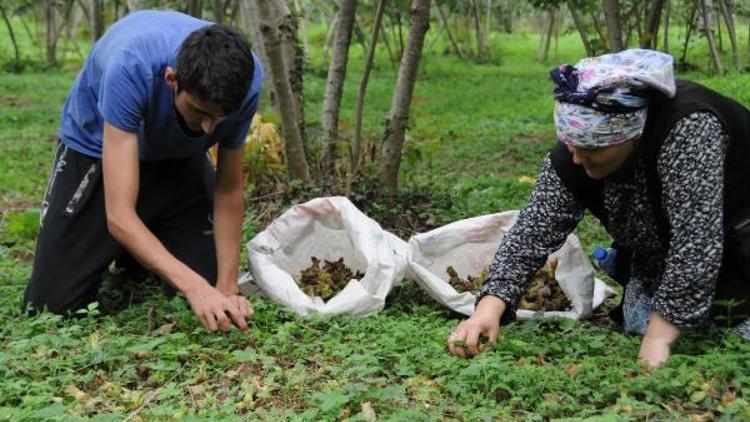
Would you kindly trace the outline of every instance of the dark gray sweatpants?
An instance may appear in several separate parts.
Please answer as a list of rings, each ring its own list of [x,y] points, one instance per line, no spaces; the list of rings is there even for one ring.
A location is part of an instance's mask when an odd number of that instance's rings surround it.
[[[55,313],[64,313],[82,308],[96,299],[103,273],[116,257],[123,255],[126,251],[109,233],[106,220],[101,160],[76,152],[60,141],[42,205],[39,234],[31,278],[24,296],[24,303],[34,309],[46,308]],[[212,218],[212,203],[215,174],[206,156],[202,155],[191,158],[140,163],[140,184],[136,210],[138,215],[172,254],[214,284],[216,279],[216,262]]]

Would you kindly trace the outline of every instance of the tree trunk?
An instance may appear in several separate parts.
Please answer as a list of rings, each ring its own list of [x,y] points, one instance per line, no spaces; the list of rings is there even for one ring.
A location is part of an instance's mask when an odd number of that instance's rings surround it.
[[[575,0],[566,0],[566,3],[570,12],[577,30],[578,30],[580,37],[588,57],[591,57],[595,55],[595,53],[590,43],[589,37],[584,24],[575,4]]]
[[[641,48],[648,49],[655,49],[658,39],[658,33],[662,10],[664,6],[665,0],[653,0],[651,7],[649,11],[645,30],[641,37],[640,44]]]
[[[389,33],[383,21],[381,19],[381,26],[380,30],[382,33],[382,38],[385,45],[390,59],[389,62],[392,68],[395,68],[394,64],[398,61],[396,56],[394,52],[395,46],[393,47],[391,46],[391,42],[390,38]]]
[[[552,7],[548,10],[547,25],[539,46],[537,57],[537,61],[545,61],[548,59],[550,46],[556,19],[556,8]]]
[[[439,1],[435,0],[435,2],[440,19],[442,23],[445,27],[451,44],[455,52],[458,57],[463,59],[463,55],[461,52],[453,35],[449,24],[445,16]]]
[[[670,20],[671,4],[671,0],[665,0],[664,13],[663,36],[663,41],[662,48],[665,53],[669,54],[669,30]]]
[[[309,54],[309,43],[308,20],[306,10],[300,5],[299,0],[295,0],[294,2],[296,13],[300,16],[302,36],[302,42],[303,50],[306,55]]]
[[[215,22],[220,24],[224,24],[225,16],[224,0],[212,0],[212,4],[213,18]]]
[[[605,15],[608,34],[609,46],[609,50],[612,52],[618,52],[623,50],[624,46],[622,38],[621,19],[619,9],[619,0],[603,0],[603,8]]]
[[[693,7],[692,7],[689,20],[687,21],[686,36],[684,42],[680,63],[685,63],[686,61],[687,50],[689,45],[689,43],[694,25],[697,12],[699,7],[697,3],[693,3]]]
[[[407,46],[402,58],[390,113],[390,117],[388,121],[382,150],[379,173],[382,185],[387,190],[395,191],[398,187],[398,176],[402,149],[409,116],[409,111],[417,76],[425,34],[429,27],[430,0],[413,0],[411,6],[411,20]]]
[[[608,38],[607,37],[602,29],[602,26],[599,17],[598,11],[595,10],[590,13],[591,19],[592,19],[592,23],[600,41],[600,45],[602,40],[606,40]]]
[[[187,10],[188,14],[197,18],[201,18],[202,16],[202,0],[188,0],[188,6]]]
[[[376,11],[372,33],[364,65],[363,73],[360,82],[356,106],[355,123],[354,133],[351,151],[351,174],[355,173],[359,167],[361,158],[361,137],[364,101],[366,93],[369,77],[373,62],[375,50],[377,45],[379,30],[382,25],[382,20],[386,4],[386,0],[379,0]]]
[[[486,57],[484,49],[484,43],[481,24],[481,9],[479,4],[479,0],[472,0],[471,3],[475,29],[477,45],[477,56],[480,61],[484,61]]]
[[[357,4],[357,0],[341,0],[339,12],[339,24],[336,30],[336,38],[333,50],[333,55],[328,72],[321,119],[323,135],[321,140],[323,171],[325,176],[329,175],[333,167],[333,162],[335,158],[335,143],[338,138],[338,126],[340,106],[344,83],[346,76],[348,56]]]
[[[280,35],[281,49],[285,64],[289,81],[292,91],[294,110],[296,114],[296,119],[299,126],[302,139],[305,140],[304,103],[304,66],[305,62],[304,51],[299,43],[297,31],[297,20],[288,7],[285,0],[250,0],[259,3],[269,3],[268,7],[274,22],[278,22],[277,27]]]
[[[129,13],[134,12],[143,8],[143,0],[126,0],[126,5],[127,13]],[[197,0],[188,0],[191,2]],[[200,0],[196,1],[200,2]]]
[[[282,49],[281,36],[279,26],[284,24],[274,16],[270,2],[266,0],[259,0],[258,4],[260,28],[271,71],[270,77],[274,86],[277,97],[277,109],[282,121],[282,126],[285,142],[285,148],[289,177],[293,180],[310,181],[310,175],[304,151],[304,145],[297,119],[292,89],[290,83]]]
[[[255,0],[240,0],[240,13],[243,24],[245,30],[250,36],[254,53],[258,56],[263,68],[263,74],[267,76],[271,74],[268,58],[265,51],[262,35],[260,29],[260,23],[259,14]],[[269,99],[271,105],[275,105],[275,94],[270,83],[263,83],[263,89],[265,97]]]
[[[703,27],[704,33],[708,41],[710,51],[713,63],[718,75],[723,76],[723,69],[713,33],[710,27],[709,14],[709,8],[706,0],[699,0],[703,19]]]
[[[102,0],[90,0],[90,15],[91,29],[92,43],[96,42],[103,34],[104,23],[103,19]]]
[[[485,43],[484,48],[485,52],[488,56],[490,55],[491,39],[491,13],[493,5],[493,0],[487,0],[487,11],[485,25],[485,39],[484,37]]]
[[[398,31],[399,47],[398,56],[399,62],[403,56],[404,52],[403,26],[402,15],[400,9],[396,14],[397,27]]]
[[[326,58],[327,58],[330,52],[331,47],[334,41],[334,36],[336,32],[336,29],[338,25],[339,15],[338,11],[335,12],[332,19],[328,27],[324,41],[323,52]]]
[[[14,51],[14,63],[13,65],[14,71],[19,72],[22,70],[22,66],[21,61],[20,52],[13,28],[10,19],[6,13],[5,9],[3,7],[0,3],[0,13],[9,33],[13,45]]]
[[[740,69],[738,50],[739,49],[737,41],[735,25],[733,13],[727,0],[719,0],[720,5],[724,19],[726,23],[727,29],[732,47],[732,56],[733,64],[736,70]]]
[[[47,1],[44,9],[46,26],[46,58],[48,66],[52,67],[57,66],[57,44],[60,27],[57,15],[57,8],[55,2],[51,1]]]

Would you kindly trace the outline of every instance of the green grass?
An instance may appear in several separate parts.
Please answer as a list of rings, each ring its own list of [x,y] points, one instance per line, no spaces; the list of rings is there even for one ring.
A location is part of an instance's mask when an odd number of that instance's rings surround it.
[[[345,318],[303,320],[264,300],[252,299],[256,312],[249,332],[212,335],[203,331],[182,299],[167,300],[151,287],[144,296],[142,287],[110,281],[104,295],[118,300],[123,310],[114,313],[94,307],[73,320],[46,314],[28,318],[20,312],[20,300],[29,275],[36,228],[34,211],[23,211],[39,203],[49,170],[60,108],[74,75],[74,64],[62,69],[0,77],[0,330],[0,420],[33,420],[93,418],[100,420],[194,418],[331,420],[346,417],[363,421],[362,408],[369,406],[384,420],[597,418],[601,420],[640,419],[686,419],[691,416],[722,417],[726,420],[750,418],[750,346],[721,328],[686,333],[674,348],[674,356],[666,367],[651,373],[636,364],[639,340],[593,322],[526,322],[503,327],[497,349],[470,361],[449,357],[443,341],[461,318],[441,308],[409,282],[395,290],[385,311],[365,319]],[[527,35],[499,35],[492,40],[502,64],[476,64],[432,53],[423,58],[401,179],[405,185],[427,183],[449,192],[455,204],[448,214],[455,218],[522,207],[532,187],[518,178],[533,175],[554,138],[547,71],[557,62],[574,61],[583,52],[576,38],[567,35],[560,41],[559,56],[542,65],[532,59],[538,38]],[[365,129],[368,138],[380,139],[396,75],[381,53],[368,94]],[[317,51],[312,54],[306,82],[307,120],[314,134],[322,98],[326,60]],[[721,79],[694,72],[688,76],[750,104],[749,75],[737,73]],[[355,95],[361,70],[362,49],[354,47],[344,99],[342,137],[351,135]],[[578,231],[587,249],[607,241],[607,235],[589,219]]]

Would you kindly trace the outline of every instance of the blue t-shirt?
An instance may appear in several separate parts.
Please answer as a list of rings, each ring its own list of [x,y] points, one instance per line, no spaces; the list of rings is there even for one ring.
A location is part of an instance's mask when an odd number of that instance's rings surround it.
[[[174,106],[174,92],[167,84],[163,74],[168,66],[175,69],[176,56],[183,41],[192,32],[211,23],[181,13],[160,11],[142,11],[128,15],[113,25],[93,47],[67,98],[62,112],[60,138],[71,149],[92,157],[101,158],[104,121],[122,130],[138,134],[140,159],[147,161],[190,157],[203,153],[215,143],[231,148],[243,146],[253,115],[257,109],[262,79],[262,66],[254,55],[254,77],[242,106],[219,124],[211,135],[191,136],[180,127]]]

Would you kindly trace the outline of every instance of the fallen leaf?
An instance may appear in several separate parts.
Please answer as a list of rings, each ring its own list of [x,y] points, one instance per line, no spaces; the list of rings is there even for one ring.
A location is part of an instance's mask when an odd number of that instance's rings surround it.
[[[377,420],[377,417],[376,413],[373,408],[371,403],[369,401],[362,403],[361,410],[361,415],[364,420],[368,422],[373,422]]]
[[[569,377],[574,378],[576,374],[582,365],[579,363],[572,363],[568,365],[567,365],[565,369],[565,371],[568,375]]]
[[[76,401],[80,403],[84,403],[88,401],[89,395],[83,391],[79,389],[76,385],[70,384],[65,388],[65,392],[69,395],[73,396]]]
[[[536,178],[529,176],[524,176],[526,175],[519,177],[518,182],[528,184],[536,184]]]
[[[159,332],[163,335],[167,335],[171,333],[174,328],[175,324],[176,323],[168,323],[159,327]]]

